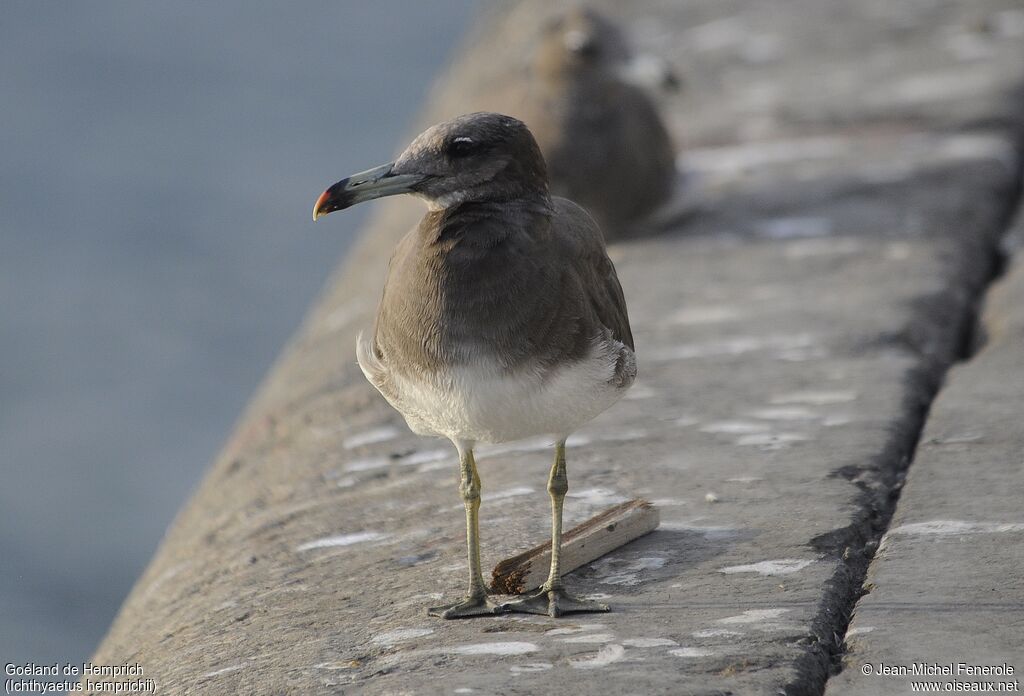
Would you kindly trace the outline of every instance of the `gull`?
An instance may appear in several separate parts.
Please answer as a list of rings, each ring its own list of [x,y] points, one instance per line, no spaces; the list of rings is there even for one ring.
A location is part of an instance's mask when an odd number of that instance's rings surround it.
[[[590,7],[575,7],[550,19],[541,29],[527,69],[479,100],[482,107],[505,111],[525,122],[534,135],[547,162],[551,192],[575,201],[593,215],[608,241],[641,232],[647,218],[670,200],[676,185],[676,153],[673,142],[653,100],[638,83],[630,68],[637,62],[623,33],[614,24]]]
[[[513,611],[557,616],[571,612],[608,611],[608,606],[570,595],[559,574],[563,503],[568,487],[564,441],[575,430],[615,403],[634,382],[637,367],[625,299],[601,232],[589,214],[573,202],[549,194],[545,163],[534,137],[522,121],[502,114],[479,112],[435,125],[414,139],[396,161],[347,177],[326,189],[314,205],[313,220],[364,201],[399,194],[411,194],[426,201],[427,214],[398,244],[392,256],[372,335],[357,337],[356,356],[365,376],[417,434],[445,438],[454,443],[460,462],[460,493],[465,507],[470,587],[465,599],[427,612],[448,619]],[[556,450],[547,485],[552,507],[552,554],[549,578],[537,592],[513,602],[500,602],[486,592],[480,564],[479,517],[481,482],[473,452],[477,443],[500,443],[549,434]]]

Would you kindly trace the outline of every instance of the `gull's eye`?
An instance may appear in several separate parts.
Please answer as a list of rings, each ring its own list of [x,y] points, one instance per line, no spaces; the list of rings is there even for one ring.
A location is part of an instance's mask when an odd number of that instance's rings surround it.
[[[478,145],[474,140],[468,137],[456,137],[451,141],[446,149],[448,156],[454,158],[458,158],[467,156],[477,151]]]

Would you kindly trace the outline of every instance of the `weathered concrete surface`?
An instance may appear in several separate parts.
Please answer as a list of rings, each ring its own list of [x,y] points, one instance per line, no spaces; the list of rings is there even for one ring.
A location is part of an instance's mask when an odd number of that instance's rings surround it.
[[[683,67],[688,90],[664,104],[685,157],[690,213],[664,234],[612,248],[630,306],[642,375],[631,396],[586,428],[569,451],[569,526],[624,497],[648,496],[662,508],[662,529],[570,576],[571,587],[605,594],[615,613],[582,619],[499,618],[446,623],[425,617],[422,607],[463,590],[465,569],[457,470],[449,444],[417,439],[364,381],[353,358],[354,336],[371,321],[390,248],[422,210],[413,202],[385,206],[244,417],[235,435],[172,529],[94,658],[100,663],[141,662],[162,693],[513,693],[565,687],[579,693],[821,693],[876,536],[888,521],[893,496],[942,373],[960,354],[976,302],[992,276],[1000,236],[1017,190],[1018,80],[1024,77],[1024,53],[1010,1],[947,3],[694,0],[630,3],[629,26],[641,44]],[[548,534],[546,478],[549,452],[529,445],[480,452],[485,565],[532,545]],[[474,108],[474,95],[515,68],[519,43],[474,39],[427,109],[426,122]],[[525,2],[490,20],[506,37],[527,36],[557,3]]]
[[[1024,258],[1016,258],[991,294],[981,322],[986,342],[970,360],[955,367],[934,404],[891,525],[872,564],[866,594],[857,604],[843,660],[844,671],[829,683],[828,694],[877,694],[910,693],[910,681],[960,682],[1016,682],[1018,691],[1024,675],[1024,510],[1021,503],[1024,486]],[[911,669],[913,664],[1011,665],[1014,675],[977,675],[901,676],[877,674],[880,664]]]

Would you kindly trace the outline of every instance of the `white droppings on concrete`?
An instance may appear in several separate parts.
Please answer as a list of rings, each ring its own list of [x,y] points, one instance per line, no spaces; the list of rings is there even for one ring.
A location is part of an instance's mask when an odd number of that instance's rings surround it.
[[[697,325],[719,323],[737,320],[743,317],[742,313],[737,307],[726,305],[710,305],[689,307],[679,310],[669,316],[666,320],[668,324]]]
[[[955,520],[935,520],[926,522],[902,525],[890,530],[886,535],[941,536],[971,534],[982,534],[1016,532],[1024,531],[1024,523],[982,522],[975,522]]]
[[[776,353],[775,357],[780,360],[791,362],[804,362],[827,357],[827,351],[821,346],[810,345],[808,346],[781,350]]]
[[[774,396],[770,399],[770,403],[778,405],[793,404],[824,405],[850,402],[855,400],[858,396],[856,392],[848,390],[822,390],[820,391],[796,391]]]
[[[514,665],[509,668],[512,673],[524,673],[545,671],[552,668],[553,664],[545,662],[534,662],[530,663],[525,663],[521,665]]]
[[[886,91],[887,96],[901,103],[915,104],[935,101],[946,102],[954,99],[958,100],[967,99],[993,90],[998,76],[985,65],[957,71],[949,70],[927,74],[921,74],[909,77],[898,82]]]
[[[785,46],[783,41],[778,35],[757,33],[749,36],[746,40],[737,47],[741,58],[749,64],[760,65],[774,62],[780,59],[784,53]],[[773,94],[778,90],[772,89]],[[777,99],[772,102],[773,106]]]
[[[710,503],[716,503],[720,501],[719,496],[714,492],[710,491],[705,494],[704,498],[705,502]]]
[[[597,561],[593,564],[601,577],[598,582],[605,584],[628,586],[636,585],[641,582],[640,575],[646,571],[656,570],[665,566],[667,559],[663,557],[642,557],[631,561],[615,558],[607,558]]]
[[[784,575],[797,572],[816,562],[812,559],[780,559],[776,560],[769,560],[751,564],[733,566],[722,568],[719,572],[727,574],[750,573],[755,573],[766,576]]]
[[[912,250],[911,245],[905,242],[893,242],[886,246],[885,254],[888,259],[895,260],[906,260],[911,256]]]
[[[611,430],[606,429],[598,432],[586,433],[577,433],[567,438],[566,443],[566,447],[576,447],[588,445],[595,442],[609,442],[628,441],[640,439],[647,436],[647,431],[639,428],[623,428],[625,429]]]
[[[755,225],[755,230],[759,235],[772,239],[781,239],[823,237],[831,234],[833,230],[833,224],[830,219],[819,217],[788,217],[764,220],[759,222]]]
[[[398,460],[398,464],[404,466],[413,466],[422,464],[426,464],[448,459],[454,459],[454,452],[449,449],[435,449],[433,450],[422,450],[414,452]]]
[[[210,678],[244,669],[249,665],[244,663],[221,668],[204,674],[199,678]]]
[[[1001,38],[1017,38],[1024,37],[1024,10],[1020,9],[1008,9],[996,13],[990,17],[990,21],[993,28],[994,33]]]
[[[359,532],[328,537],[315,540],[298,545],[295,549],[298,552],[322,548],[343,547],[366,542],[385,539],[390,536],[381,532],[371,531]]]
[[[331,661],[318,663],[314,665],[314,668],[328,670],[348,670],[356,668],[359,663],[352,660],[342,660],[338,661]]]
[[[849,152],[851,147],[850,140],[833,137],[813,137],[794,140],[776,140],[746,144],[732,147],[690,149],[680,155],[680,164],[687,169],[727,173],[735,173],[761,166],[788,162],[835,158]]]
[[[873,626],[862,626],[849,629],[846,634],[847,638],[853,637],[857,635],[869,633],[877,629]]]
[[[503,656],[528,654],[539,650],[539,646],[528,642],[512,641],[508,642],[498,642],[462,645],[449,648],[446,652],[463,655],[499,655]]]
[[[618,644],[609,644],[602,647],[592,658],[581,660],[570,660],[570,664],[573,668],[580,669],[593,669],[603,667],[619,661],[625,656],[625,650],[623,646]]]
[[[691,635],[696,638],[736,637],[744,636],[745,634],[741,632],[727,629],[705,629],[691,633]]]
[[[720,434],[748,434],[769,432],[772,428],[768,424],[749,421],[742,421],[729,420],[725,421],[717,421],[706,424],[700,428],[701,432]]]
[[[963,30],[948,33],[945,39],[946,48],[959,60],[964,62],[989,59],[994,55],[995,47],[991,41],[975,32]]]
[[[433,629],[425,628],[400,628],[380,634],[372,638],[372,642],[383,645],[389,645],[429,635],[435,632]]]
[[[554,439],[548,436],[539,437],[527,438],[515,442],[490,445],[479,445],[475,450],[480,457],[490,457],[513,453],[534,452],[554,449]],[[566,442],[567,446],[574,447],[586,446],[595,442],[608,442],[636,440],[647,436],[647,431],[639,428],[623,428],[621,429],[606,429],[601,431],[577,433],[569,437]]]
[[[686,45],[699,52],[718,51],[738,47],[750,38],[750,34],[737,16],[731,16],[718,19],[695,26],[686,31]]]
[[[899,183],[909,178],[915,171],[912,162],[888,162],[884,163],[877,163],[863,166],[857,173],[860,180],[866,183],[878,186],[882,185]]]
[[[589,631],[606,629],[606,624],[600,623],[590,623],[588,624],[581,624],[570,627],[562,627],[548,630],[545,634],[547,636],[571,635]]]
[[[375,428],[349,436],[343,440],[342,444],[345,449],[352,449],[366,445],[384,442],[396,438],[401,432],[393,426],[388,425]]]
[[[604,430],[598,433],[593,436],[593,441],[602,442],[609,442],[630,441],[645,438],[649,434],[647,430],[640,428],[625,428],[614,430]],[[572,438],[570,437],[567,444]]]
[[[643,557],[630,564],[630,569],[643,570],[653,570],[662,568],[666,565],[667,559],[663,557]]]
[[[809,409],[801,407],[773,407],[758,409],[750,412],[751,417],[767,420],[812,420],[817,418],[818,414]]]
[[[647,648],[669,646],[675,646],[679,644],[676,641],[664,638],[656,638],[638,637],[627,639],[622,641],[622,645],[628,647]]]
[[[334,484],[339,488],[349,488],[353,486],[357,483],[357,478],[349,476],[338,479]]]
[[[1016,171],[1018,163],[1017,152],[1013,142],[1002,136],[987,134],[959,134],[939,139],[937,146],[932,150],[931,154],[945,160],[972,160],[979,159],[999,162],[1011,172]]]
[[[476,691],[469,687],[460,687],[453,690],[453,693],[460,694],[464,694],[473,693]]]
[[[570,643],[612,643],[615,639],[615,635],[608,633],[582,633],[584,634],[575,635],[558,639],[559,642]]]
[[[455,464],[451,461],[435,461],[435,462],[424,464],[417,467],[416,472],[418,474],[427,473],[447,469]]]
[[[760,283],[752,286],[749,290],[749,295],[751,299],[769,302],[787,298],[791,295],[792,290],[779,284],[767,283]]]
[[[759,609],[757,610],[748,610],[739,615],[728,617],[718,620],[718,623],[727,624],[753,624],[766,622],[778,618],[783,614],[789,611],[789,609]]]
[[[443,599],[443,593],[438,592],[436,593],[421,593],[411,596],[406,599],[396,603],[394,608],[399,608],[409,606],[417,606],[421,607],[430,602],[434,602]]]
[[[755,446],[771,450],[787,448],[791,443],[811,440],[812,438],[805,434],[793,432],[779,432],[775,433],[757,433],[740,436],[734,443],[739,446]]]
[[[970,432],[935,439],[933,444],[940,444],[944,445],[949,444],[965,444],[980,441],[984,439],[984,434],[980,433],[968,433]]]
[[[599,488],[590,488],[577,491],[570,490],[567,494],[568,497],[581,501],[585,504],[597,506],[612,505],[621,503],[627,501],[629,498],[618,494],[611,489]]]
[[[649,350],[646,355],[648,360],[665,361],[721,356],[735,356],[757,351],[770,350],[781,351],[785,354],[795,350],[804,350],[817,347],[816,337],[806,333],[796,334],[772,334],[764,336],[742,336],[700,343],[692,343]]]
[[[690,521],[665,521],[660,524],[659,528],[664,530],[675,531],[680,531],[700,534],[709,540],[724,539],[736,536],[740,531],[738,528],[726,526],[703,526],[695,525]]]
[[[370,457],[361,458],[348,462],[343,468],[344,471],[351,472],[357,472],[366,471],[384,468],[390,465],[392,460],[388,457],[382,456]]]
[[[715,653],[711,650],[703,648],[686,647],[669,650],[668,653],[674,656],[685,658],[696,658],[713,656]]]
[[[860,242],[852,238],[821,238],[794,241],[788,244],[783,252],[787,258],[800,259],[815,257],[848,255],[858,253],[864,248]]]
[[[535,489],[524,486],[519,486],[492,493],[484,493],[481,499],[485,502],[492,502],[535,493]]]
[[[656,507],[665,507],[682,506],[687,504],[687,501],[673,498],[659,498],[649,501]]]

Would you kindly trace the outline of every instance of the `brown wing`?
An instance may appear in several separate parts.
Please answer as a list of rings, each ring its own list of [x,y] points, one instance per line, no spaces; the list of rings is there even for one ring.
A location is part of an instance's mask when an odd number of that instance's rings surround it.
[[[553,198],[556,214],[563,223],[558,232],[558,240],[564,247],[564,258],[569,259],[595,319],[617,340],[628,346],[632,350],[634,346],[624,295],[613,264],[607,254],[602,233],[593,219],[584,209],[567,199]]]

